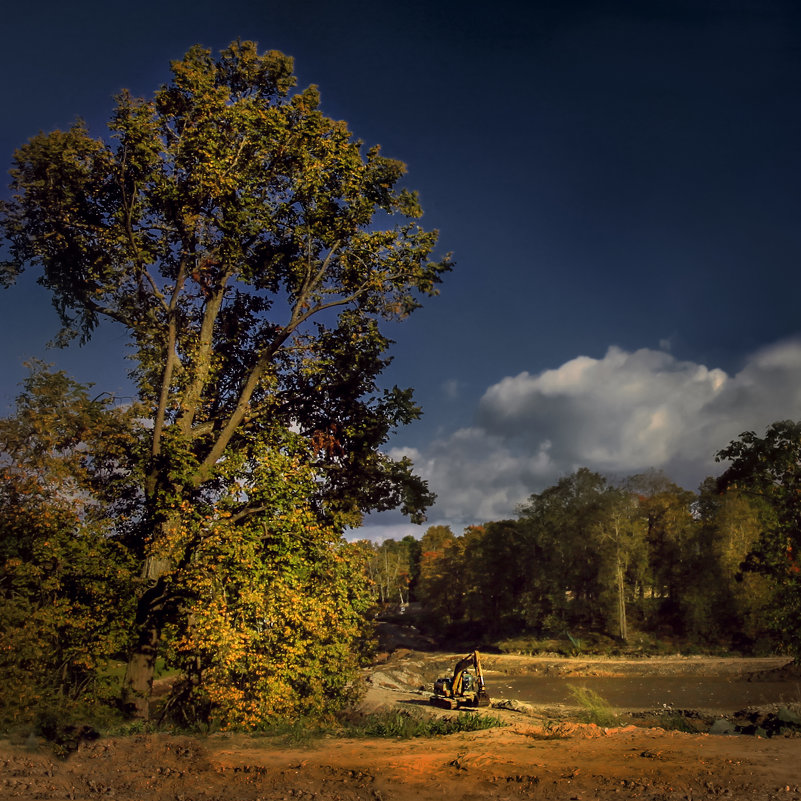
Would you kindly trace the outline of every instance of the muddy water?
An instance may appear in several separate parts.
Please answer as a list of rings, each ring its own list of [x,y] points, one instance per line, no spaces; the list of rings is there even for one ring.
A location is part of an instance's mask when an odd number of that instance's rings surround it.
[[[694,709],[715,712],[735,712],[747,706],[778,703],[801,702],[801,681],[746,681],[736,678],[692,676],[612,677],[561,678],[522,676],[487,676],[487,690],[493,699],[511,698],[537,705],[564,704],[575,705],[569,686],[590,688],[614,707],[627,710],[657,709],[667,705],[677,709]]]

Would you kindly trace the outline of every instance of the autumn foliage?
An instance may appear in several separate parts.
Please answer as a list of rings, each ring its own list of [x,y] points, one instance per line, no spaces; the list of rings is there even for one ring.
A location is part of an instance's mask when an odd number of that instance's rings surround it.
[[[379,386],[391,343],[381,325],[404,320],[429,296],[435,295],[451,260],[432,258],[438,235],[421,227],[418,195],[401,184],[406,166],[356,139],[345,124],[323,114],[316,86],[295,91],[292,59],[277,51],[259,52],[254,42],[236,41],[217,55],[197,45],[171,65],[172,78],[148,98],[118,95],[107,140],[93,137],[83,123],[34,137],[14,154],[10,199],[0,206],[0,226],[11,258],[0,265],[0,279],[9,284],[22,270],[37,269],[64,323],[59,342],[88,339],[105,319],[119,323],[130,335],[137,393],[127,428],[128,438],[105,482],[87,489],[107,510],[98,535],[135,563],[123,609],[134,606],[121,649],[127,661],[123,686],[124,704],[142,718],[159,714],[150,704],[156,667],[164,659],[182,674],[167,704],[170,715],[252,727],[269,715],[338,708],[348,698],[359,651],[364,603],[359,581],[353,581],[341,533],[370,510],[399,509],[419,521],[434,498],[407,458],[393,459],[381,450],[391,431],[419,416],[410,390]],[[92,460],[104,453],[101,437],[84,445]]]
[[[113,691],[107,680],[109,662],[124,652],[132,623],[135,564],[124,545],[114,538],[105,517],[108,507],[92,487],[104,480],[108,489],[115,483],[109,474],[118,449],[128,435],[129,412],[113,408],[107,400],[90,400],[86,389],[60,373],[50,374],[40,365],[36,365],[20,398],[16,416],[0,421],[0,457],[3,461],[0,497],[0,682],[2,686],[2,716],[6,719],[31,717],[38,709],[95,703],[110,699]],[[89,450],[103,440],[103,448]]]

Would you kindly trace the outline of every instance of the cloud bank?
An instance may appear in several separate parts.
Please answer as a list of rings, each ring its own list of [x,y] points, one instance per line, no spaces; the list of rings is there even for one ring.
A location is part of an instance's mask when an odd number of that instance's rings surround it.
[[[393,456],[408,455],[439,498],[428,519],[451,523],[457,530],[470,523],[509,518],[523,500],[583,465],[611,477],[623,477],[652,468],[661,469],[675,482],[690,488],[723,468],[714,462],[714,454],[747,429],[761,433],[775,419],[801,419],[801,338],[778,343],[751,354],[736,374],[688,361],[681,361],[665,351],[642,349],[631,352],[612,346],[601,359],[579,356],[555,369],[507,377],[487,389],[479,403],[472,426],[456,430],[432,443],[425,451],[395,448]],[[385,537],[411,532],[408,524],[385,531]]]

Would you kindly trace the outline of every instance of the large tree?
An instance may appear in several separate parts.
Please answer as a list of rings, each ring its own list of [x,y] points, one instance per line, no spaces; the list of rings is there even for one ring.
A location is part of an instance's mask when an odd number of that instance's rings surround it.
[[[599,598],[603,589],[599,580],[599,524],[604,519],[607,482],[603,476],[583,467],[540,493],[532,495],[520,509],[520,521],[529,541],[532,564],[532,592],[528,595],[531,606],[530,619],[541,618],[537,622],[542,629],[558,631],[567,624],[592,627],[605,624],[605,616]]]
[[[743,434],[718,453],[716,459],[731,462],[717,482],[720,490],[736,489],[737,493],[750,500],[759,513],[760,534],[752,544],[742,566],[746,571],[759,573],[770,578],[774,586],[772,626],[784,647],[798,659],[801,653],[801,518],[801,422],[777,421],[769,426],[763,438],[750,431]]]
[[[293,59],[275,51],[259,54],[255,43],[236,41],[216,57],[198,45],[172,65],[172,79],[149,99],[118,95],[108,141],[92,137],[82,123],[33,138],[15,153],[10,198],[0,220],[12,258],[2,266],[8,283],[26,266],[37,265],[63,322],[61,341],[86,340],[104,318],[118,322],[131,333],[146,441],[141,461],[130,469],[134,487],[125,538],[142,563],[143,584],[138,599],[136,630],[125,682],[130,696],[144,714],[165,626],[175,626],[199,595],[191,582],[205,547],[219,525],[252,539],[254,527],[268,544],[287,536],[314,538],[318,529],[275,508],[274,462],[293,476],[309,467],[315,475],[297,480],[307,494],[303,515],[313,514],[328,533],[357,522],[364,511],[397,507],[418,520],[432,497],[407,460],[394,461],[379,451],[391,429],[418,416],[409,390],[377,388],[390,342],[380,329],[380,320],[402,320],[436,289],[449,259],[431,260],[438,234],[419,228],[420,207],[416,194],[400,187],[405,165],[354,139],[347,126],[322,114],[316,87],[294,92]]]
[[[638,513],[645,526],[644,538],[647,557],[647,569],[641,569],[639,585],[640,604],[646,617],[653,622],[659,621],[677,631],[682,629],[691,588],[699,582],[696,574],[700,561],[691,559],[691,553],[697,549],[698,524],[694,509],[696,494],[677,485],[661,472],[652,470],[631,477],[627,482],[627,488],[638,498]]]
[[[628,622],[627,599],[630,585],[635,584],[643,559],[645,525],[639,512],[636,496],[626,489],[612,486],[605,490],[599,516],[594,529],[597,544],[599,582],[601,586],[600,597],[608,609],[609,630],[614,631],[623,643],[628,640]]]
[[[745,649],[760,648],[769,644],[769,633],[765,624],[773,589],[771,579],[762,572],[742,571],[742,564],[759,540],[765,516],[764,503],[753,497],[747,489],[741,491],[731,488],[721,493],[716,478],[709,477],[701,484],[696,511],[699,521],[698,536],[693,546],[688,568],[697,567],[697,573],[703,580],[695,581],[687,594],[690,601],[689,608],[694,624],[694,633],[705,637],[727,635],[735,647]],[[715,609],[715,616],[709,616],[709,608]]]

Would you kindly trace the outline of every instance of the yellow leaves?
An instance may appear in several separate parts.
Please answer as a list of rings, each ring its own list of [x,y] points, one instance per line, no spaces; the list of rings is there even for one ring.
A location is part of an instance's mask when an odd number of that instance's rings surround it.
[[[222,559],[228,571],[224,581],[192,581],[201,593],[188,611],[188,630],[174,643],[173,662],[191,671],[202,665],[202,681],[196,692],[211,706],[213,719],[223,728],[259,728],[269,716],[321,710],[332,702],[331,686],[338,686],[334,676],[349,675],[356,669],[360,619],[349,608],[348,593],[341,593],[325,582],[345,580],[332,565],[321,571],[313,559],[330,560],[331,552],[321,551],[314,556],[292,549],[283,560],[264,548],[258,528],[249,540],[248,529],[218,527],[213,549],[202,549],[199,572]],[[330,537],[304,508],[294,508],[282,516],[280,526],[306,537]],[[285,547],[292,548],[290,539]]]

